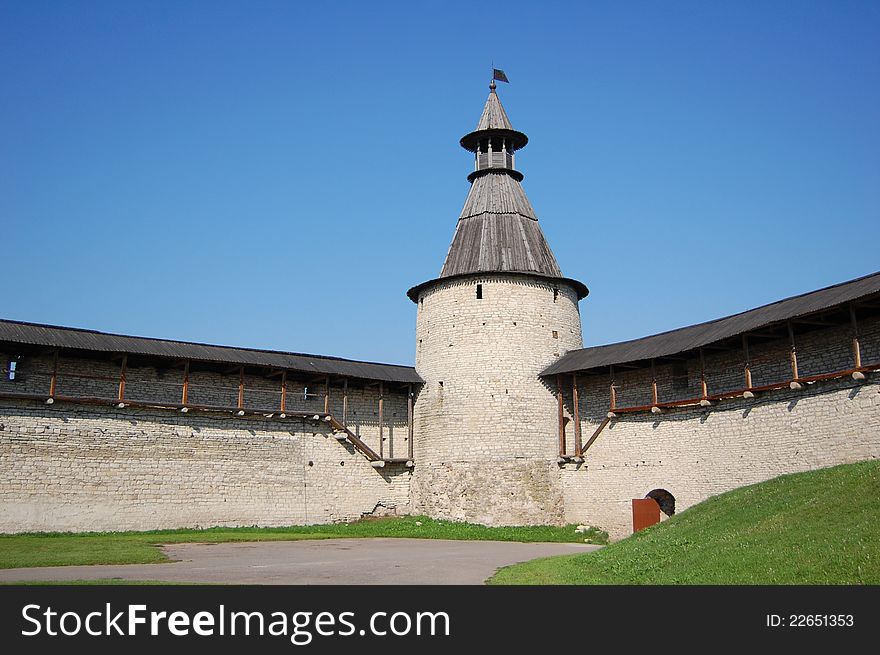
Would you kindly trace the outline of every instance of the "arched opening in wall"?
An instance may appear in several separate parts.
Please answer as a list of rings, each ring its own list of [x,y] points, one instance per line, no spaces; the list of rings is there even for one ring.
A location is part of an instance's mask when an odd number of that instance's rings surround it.
[[[668,516],[674,515],[675,511],[675,497],[667,490],[658,488],[647,493],[645,497],[654,499],[658,504],[662,512]]]

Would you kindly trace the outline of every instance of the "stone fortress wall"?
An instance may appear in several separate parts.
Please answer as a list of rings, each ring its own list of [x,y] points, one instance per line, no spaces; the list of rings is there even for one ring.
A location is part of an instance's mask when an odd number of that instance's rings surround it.
[[[541,380],[537,374],[557,356],[581,344],[575,292],[544,282],[497,275],[445,281],[427,290],[419,307],[417,342],[420,371],[427,382],[415,401],[415,468],[396,462],[377,469],[348,443],[338,441],[325,421],[275,414],[238,416],[231,412],[179,412],[174,409],[17,399],[0,399],[0,531],[111,530],[186,527],[307,524],[357,519],[365,514],[412,513],[491,524],[590,523],[622,538],[631,530],[630,501],[660,487],[673,493],[679,511],[712,495],[786,473],[880,457],[880,373],[868,373],[865,382],[847,377],[808,384],[800,391],[784,389],[697,406],[617,415],[584,453],[585,462],[557,464],[558,430],[555,380]],[[113,397],[118,390],[119,361],[64,356],[59,358],[57,396]],[[798,335],[798,363],[801,377],[852,368],[850,330],[838,326]],[[126,372],[126,398],[179,403],[180,370],[133,365]],[[349,381],[348,424],[373,450],[378,450],[378,385]],[[384,454],[407,457],[406,389],[389,383],[384,388]],[[235,406],[239,374],[194,369],[190,375],[192,404]],[[609,376],[578,376],[580,422],[585,443],[609,410]],[[655,367],[660,401],[700,397],[699,359]],[[790,378],[789,343],[783,339],[750,347],[754,387]],[[743,388],[742,354],[732,351],[705,355],[705,372],[710,395]],[[21,358],[15,382],[1,382],[2,390],[47,395],[51,355]],[[617,407],[651,404],[650,372],[645,369],[616,372]],[[322,412],[323,385],[307,379],[288,383],[288,412]],[[250,372],[245,377],[245,404],[271,409],[278,399],[278,382]],[[880,363],[880,319],[860,321],[862,363]],[[575,450],[570,387],[565,389],[566,452]],[[330,389],[330,413],[342,416],[342,388],[335,382]],[[476,299],[475,284],[482,284],[482,299]]]
[[[660,487],[674,494],[678,512],[713,495],[784,474],[880,457],[880,373],[874,372],[861,382],[848,377],[806,384],[801,391],[782,389],[757,394],[753,399],[737,398],[718,401],[709,407],[693,406],[665,410],[661,413],[618,414],[584,453],[584,464],[567,463],[559,468],[566,521],[600,526],[617,539],[630,534],[632,525],[631,500]],[[799,377],[806,377],[853,368],[850,327],[833,327],[797,336]],[[610,376],[598,375],[578,377],[580,423],[585,443],[606,417],[610,403]],[[769,385],[792,378],[787,339],[750,347],[753,386]],[[660,401],[700,398],[700,359],[694,358],[676,366],[655,366]],[[705,354],[706,379],[710,394],[729,392],[744,388],[743,353]],[[649,369],[616,372],[617,407],[651,405],[651,371]],[[860,322],[862,363],[866,366],[880,362],[880,319]],[[566,430],[568,452],[574,452],[573,423]],[[571,403],[565,403],[566,417],[573,417]]]
[[[8,398],[0,400],[0,532],[116,530],[222,526],[276,526],[355,520],[366,514],[408,513],[411,469],[398,462],[376,468],[348,442],[338,441],[326,421],[291,416],[281,419],[278,411],[240,417],[231,412],[209,412],[130,406],[118,408],[109,403],[54,402]],[[58,361],[56,396],[114,398],[118,392],[119,361],[63,356]],[[180,404],[182,382],[180,368],[157,369],[153,366],[129,366],[126,372],[125,400]],[[378,386],[349,381],[347,426],[378,452]],[[239,376],[195,369],[189,375],[189,404],[236,407]],[[407,393],[397,385],[385,383],[383,419],[385,455],[393,447],[395,457],[407,455]],[[53,366],[51,354],[18,360],[16,380],[0,382],[0,391],[47,395]],[[323,383],[289,380],[286,412],[323,412]],[[280,398],[279,382],[250,372],[245,379],[245,407],[278,408]],[[330,385],[330,413],[342,417],[342,391],[339,385]],[[12,353],[0,354],[5,362]]]
[[[561,282],[506,274],[484,274],[462,278],[442,279],[419,293],[416,338],[416,369],[425,381],[415,404],[415,468],[411,500],[414,510],[441,518],[495,524],[560,523],[563,519],[562,490],[558,478],[556,460],[556,403],[552,391],[539,376],[540,371],[566,351],[583,347],[576,290]]]

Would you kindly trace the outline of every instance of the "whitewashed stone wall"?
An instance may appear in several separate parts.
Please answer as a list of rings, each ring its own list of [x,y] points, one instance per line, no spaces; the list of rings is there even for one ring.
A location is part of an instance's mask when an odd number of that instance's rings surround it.
[[[675,495],[677,512],[724,491],[784,474],[880,457],[880,373],[871,373],[863,384],[847,378],[810,384],[802,391],[779,390],[764,393],[751,400],[741,398],[721,401],[708,408],[695,407],[665,410],[663,414],[621,414],[609,424],[586,453],[584,465],[566,464],[559,472],[564,498],[566,522],[597,524],[618,539],[631,533],[631,500],[659,487]],[[842,327],[812,331],[797,338],[800,375],[806,376],[851,368],[853,363],[849,328]],[[579,409],[584,443],[599,425],[609,408],[609,376],[579,377]],[[751,348],[754,386],[790,380],[789,345],[785,340]],[[706,356],[706,371],[710,394],[743,388],[742,353],[732,352]],[[617,374],[618,406],[651,404],[650,373],[644,369]],[[660,400],[700,397],[698,360],[687,361],[687,388],[673,388],[670,366],[656,367]],[[873,319],[860,324],[863,365],[880,362],[880,321]],[[564,389],[570,401],[570,386]]]
[[[415,405],[415,447],[416,467],[412,487],[413,509],[438,517],[492,524],[559,523],[563,518],[562,490],[557,472],[557,407],[552,391],[539,376],[540,371],[568,350],[583,347],[576,291],[568,285],[514,275],[495,274],[440,281],[423,291],[418,300],[416,369],[425,381]],[[482,286],[482,300],[476,297],[478,284]]]
[[[88,358],[62,351],[58,361],[56,395],[103,398],[117,397],[121,368],[119,360]],[[148,360],[130,357],[126,372],[125,398],[129,400],[177,405],[181,403],[183,383],[183,365],[161,367],[155,358]],[[227,367],[228,372],[222,373],[194,362],[189,373],[187,403],[192,406],[236,407],[238,399],[239,371],[234,367]],[[349,379],[347,426],[372,449],[379,453],[378,383]],[[383,454],[406,457],[408,450],[407,403],[408,386],[386,382],[383,388]],[[48,395],[54,365],[51,353],[37,356],[25,356],[18,362],[17,379],[13,382],[4,379],[0,380],[0,391]],[[324,381],[318,375],[298,379],[292,372],[288,377],[285,406],[288,412],[324,412]],[[244,407],[280,412],[281,392],[280,376],[269,378],[248,367],[244,376]],[[330,413],[341,421],[343,416],[343,386],[339,378],[332,378],[330,389]],[[0,360],[5,362],[12,353],[0,353]]]
[[[376,469],[349,445],[338,442],[321,422],[295,419],[222,418],[210,415],[129,408],[122,409],[57,402],[50,407],[33,401],[1,400],[0,405],[0,532],[112,530],[223,526],[278,526],[352,520],[370,513],[408,513],[410,470],[399,464]]]

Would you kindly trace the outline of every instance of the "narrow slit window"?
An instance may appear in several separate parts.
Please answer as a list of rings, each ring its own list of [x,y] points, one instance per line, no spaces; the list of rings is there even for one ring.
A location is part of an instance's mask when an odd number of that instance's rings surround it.
[[[554,302],[557,302],[559,294],[559,290],[558,288],[554,288],[553,291],[553,298]]]
[[[478,299],[482,299],[483,297],[483,291],[482,284],[477,284],[476,287],[476,298]]]
[[[7,379],[10,381],[14,381],[16,377],[17,365],[17,360],[11,360],[8,362],[7,373]]]

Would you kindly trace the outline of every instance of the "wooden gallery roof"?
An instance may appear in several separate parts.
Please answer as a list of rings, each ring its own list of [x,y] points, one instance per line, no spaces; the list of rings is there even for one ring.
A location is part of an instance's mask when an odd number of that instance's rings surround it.
[[[744,334],[759,339],[788,338],[788,321],[800,324],[799,329],[827,327],[855,322],[855,313],[861,317],[878,314],[880,307],[880,271],[860,278],[789,298],[723,318],[633,340],[570,351],[542,372],[542,376],[583,371],[607,372],[609,366],[621,364],[649,364],[651,360],[693,352],[710,345],[722,347],[726,344],[732,349],[739,348]]]
[[[9,352],[11,346],[23,345],[66,349],[89,352],[116,353],[271,368],[390,382],[423,383],[413,367],[367,362],[324,356],[266,350],[262,350],[120,335],[88,330],[5,320],[0,320],[0,349]]]

